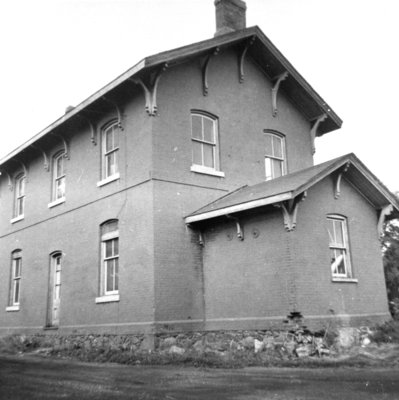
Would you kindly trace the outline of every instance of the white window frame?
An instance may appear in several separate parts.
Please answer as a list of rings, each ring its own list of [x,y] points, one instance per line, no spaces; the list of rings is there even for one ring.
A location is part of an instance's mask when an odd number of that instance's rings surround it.
[[[26,178],[25,174],[19,174],[15,179],[15,183],[14,188],[15,186],[14,202],[14,206],[13,217],[11,221],[12,223],[20,220],[24,218],[25,202],[26,193],[25,195],[26,187]],[[21,192],[21,183],[23,180],[23,189]]]
[[[285,137],[281,134],[278,133],[265,131],[264,134],[269,137],[272,147],[269,153],[266,148],[265,153],[265,181],[271,180],[277,178],[276,173],[274,169],[274,165],[273,161],[278,161],[280,164],[282,173],[281,176],[285,176],[287,172],[286,163],[286,154]],[[281,144],[281,156],[279,156],[275,150],[274,145],[274,139],[278,139]]]
[[[9,301],[9,305],[6,309],[6,311],[18,311],[20,306],[21,288],[22,264],[22,250],[14,250],[11,255],[11,273],[10,286]]]
[[[115,229],[114,231],[106,232],[101,235],[101,267],[100,280],[101,278],[100,287],[101,296],[96,298],[96,303],[103,303],[110,302],[119,301],[119,233],[119,229]],[[114,279],[113,290],[107,290],[108,282],[107,283],[108,275],[108,266],[109,262],[116,260],[118,264],[118,270],[116,274],[114,272]],[[114,243],[117,242],[118,244],[118,250],[117,254],[112,254],[111,257],[106,257],[106,245],[110,242],[112,243],[112,247],[114,250]],[[108,224],[104,223],[101,227],[102,228]],[[109,221],[109,223],[116,222],[114,221]]]
[[[52,180],[52,202],[47,206],[50,208],[61,203],[65,202],[65,192],[66,188],[65,187],[66,183],[65,162],[65,152],[57,153],[53,158],[52,167],[53,165],[52,171],[53,175]],[[63,195],[60,197],[58,197],[58,192],[57,188],[58,182],[62,181],[63,179],[64,184]],[[62,173],[59,173],[58,168],[58,160],[62,159]]]
[[[219,139],[219,126],[217,117],[207,113],[198,111],[192,111],[190,116],[191,130],[192,152],[192,162],[191,171],[206,174],[224,177],[224,173],[220,169]],[[208,120],[212,122],[213,130],[213,140],[211,141],[205,140],[204,135],[204,119]],[[213,163],[213,167],[207,166],[205,165],[204,156],[204,151],[205,145],[212,148]],[[194,137],[193,124],[193,117],[201,118],[201,139],[197,137]],[[194,142],[200,144],[201,148],[201,163],[194,162]]]
[[[119,139],[120,139],[118,122],[115,121],[108,124],[103,128],[101,133],[102,151],[102,167],[101,180],[98,184],[99,187],[107,183],[119,178],[119,164],[118,166],[119,159]],[[113,135],[112,138],[113,144],[112,148],[107,150],[107,144],[106,137],[109,130],[112,130]],[[112,173],[108,174],[109,159],[114,156],[115,158],[115,169]],[[117,135],[117,139],[118,145],[115,147],[115,135]]]
[[[331,214],[327,216],[327,222],[328,224],[327,229],[329,237],[329,244],[330,258],[331,256],[331,252],[334,252],[334,260],[336,261],[330,263],[332,278],[335,281],[344,280],[357,281],[353,279],[351,262],[348,231],[346,218],[340,215]],[[337,270],[341,256],[343,257],[345,272],[341,273]],[[338,243],[336,234],[337,224],[338,224],[343,239],[343,243]],[[339,256],[337,258],[337,253],[343,253]]]

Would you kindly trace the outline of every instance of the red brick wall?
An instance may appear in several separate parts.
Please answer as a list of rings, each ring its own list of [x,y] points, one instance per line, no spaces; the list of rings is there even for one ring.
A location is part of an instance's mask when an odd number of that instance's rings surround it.
[[[282,213],[278,210],[261,210],[254,215],[241,218],[245,239],[240,242],[235,235],[235,224],[225,219],[219,222],[210,222],[205,234],[204,261],[206,325],[208,329],[220,328],[224,329],[259,328],[282,319],[292,311],[299,311],[305,318],[305,323],[311,326],[327,325],[334,315],[338,323],[357,324],[374,324],[389,318],[381,255],[377,232],[377,214],[373,207],[343,179],[340,199],[334,199],[334,181],[329,177],[309,190],[307,198],[299,204],[297,228],[290,233],[284,230]],[[358,282],[333,282],[331,276],[326,215],[332,213],[347,216],[353,273]],[[254,228],[260,232],[258,238],[253,237]]]

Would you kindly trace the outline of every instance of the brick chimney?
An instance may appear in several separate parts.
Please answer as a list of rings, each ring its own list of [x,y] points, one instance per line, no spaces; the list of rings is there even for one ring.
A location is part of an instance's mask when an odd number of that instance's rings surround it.
[[[216,9],[216,31],[215,36],[221,35],[238,30],[246,28],[246,5],[244,1],[240,0],[215,0],[214,4]]]

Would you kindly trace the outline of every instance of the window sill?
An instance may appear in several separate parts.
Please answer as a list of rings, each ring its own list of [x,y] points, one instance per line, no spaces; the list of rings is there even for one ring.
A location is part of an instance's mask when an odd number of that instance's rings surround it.
[[[345,278],[333,277],[332,280],[334,282],[354,283],[358,283],[358,279],[352,278]]]
[[[10,220],[11,225],[12,224],[24,219],[24,215],[20,215],[20,216],[15,217]]]
[[[48,208],[51,208],[56,206],[65,202],[65,197],[58,199],[49,203],[48,206]]]
[[[106,295],[99,297],[96,298],[95,301],[98,305],[98,303],[103,303],[116,302],[120,301],[120,295],[118,294],[114,294],[116,295]]]
[[[18,311],[20,310],[20,306],[18,305],[13,305],[15,306],[10,306],[6,307],[6,312],[11,312]]]
[[[98,182],[97,183],[97,187],[100,187],[114,181],[119,179],[121,174],[117,173],[102,180]]]
[[[192,165],[190,169],[193,172],[204,174],[221,177],[225,177],[225,176],[224,172],[215,170],[215,169],[210,168],[198,165]]]

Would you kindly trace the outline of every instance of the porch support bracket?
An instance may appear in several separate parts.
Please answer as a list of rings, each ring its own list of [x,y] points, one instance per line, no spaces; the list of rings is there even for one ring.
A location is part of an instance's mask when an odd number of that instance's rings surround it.
[[[310,132],[311,138],[311,142],[312,154],[315,154],[316,149],[315,148],[315,139],[317,135],[317,131],[320,124],[322,122],[328,117],[327,114],[323,113],[325,114],[320,115],[314,122]]]
[[[342,177],[342,175],[348,171],[350,164],[350,162],[347,162],[344,167],[340,170],[336,179],[335,186],[335,192],[334,196],[336,200],[337,199],[339,198],[341,193],[340,188]]]
[[[164,63],[162,67],[156,72],[155,77],[146,84],[143,79],[137,78],[131,79],[132,82],[141,86],[144,92],[145,98],[145,109],[149,116],[156,116],[158,112],[157,99],[157,90],[160,78],[162,73],[168,68],[168,64]]]
[[[41,148],[35,145],[31,145],[31,147],[41,152],[42,156],[43,156],[44,164],[44,169],[48,172],[50,168],[49,167],[49,163],[48,158],[44,150]]]
[[[393,205],[391,204],[388,205],[381,209],[380,213],[377,227],[379,236],[382,236],[383,234],[383,227],[386,217],[392,213],[393,209]]]
[[[249,47],[253,44],[255,40],[255,36],[252,36],[247,42],[243,50],[240,55],[239,60],[239,82],[242,83],[244,82],[244,63],[247,51],[248,51]]]
[[[306,199],[307,193],[305,190],[304,192],[300,194],[293,199],[275,204],[275,207],[281,208],[283,215],[284,222],[284,226],[287,232],[291,232],[291,231],[295,230],[297,222],[297,215],[299,204],[302,201]]]
[[[273,117],[276,117],[278,113],[277,104],[277,97],[279,89],[281,82],[283,82],[288,76],[289,74],[286,70],[285,72],[276,77],[273,81],[275,82],[272,88],[272,103],[273,111],[272,113]]]
[[[199,231],[199,244],[202,248],[204,245],[204,240],[203,236],[202,231]]]
[[[226,217],[234,221],[236,225],[237,234],[237,238],[242,241],[244,240],[244,232],[243,232],[239,218],[230,215],[226,215]]]
[[[212,57],[218,55],[220,49],[221,48],[217,47],[213,50],[213,52],[207,56],[206,57],[205,61],[202,67],[202,74],[203,92],[203,96],[207,96],[209,92],[208,76],[209,64]]]

